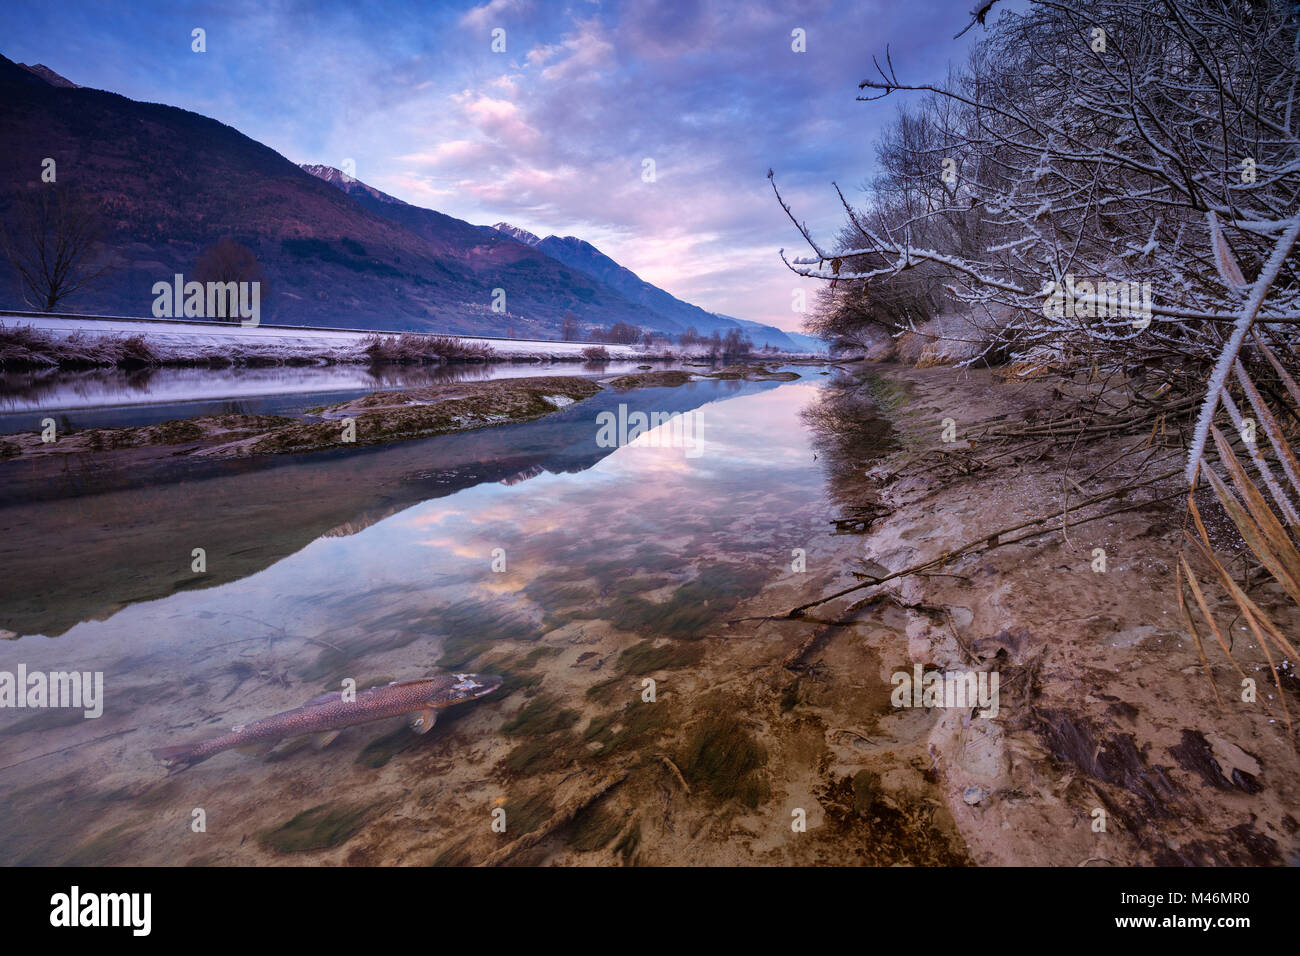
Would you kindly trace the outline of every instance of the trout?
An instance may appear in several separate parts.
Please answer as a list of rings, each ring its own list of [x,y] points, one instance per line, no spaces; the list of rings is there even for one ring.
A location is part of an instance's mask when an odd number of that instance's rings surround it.
[[[326,746],[346,727],[392,717],[411,715],[411,727],[416,733],[425,734],[434,725],[438,711],[491,693],[501,685],[503,679],[494,675],[460,673],[397,682],[356,692],[354,700],[345,699],[342,692],[329,692],[312,699],[301,707],[235,727],[226,734],[190,744],[161,748],[151,752],[174,774],[224,751],[237,748],[267,751],[284,739],[316,733],[320,747]]]

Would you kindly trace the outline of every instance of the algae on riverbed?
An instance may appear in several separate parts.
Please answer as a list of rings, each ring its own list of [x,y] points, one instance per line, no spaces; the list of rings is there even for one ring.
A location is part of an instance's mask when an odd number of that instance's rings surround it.
[[[263,831],[258,838],[263,847],[278,853],[296,853],[333,848],[344,843],[356,833],[379,803],[352,806],[321,804],[302,811],[281,825]]]
[[[706,715],[694,726],[679,753],[678,765],[687,781],[706,790],[719,800],[735,800],[748,807],[756,807],[770,796],[769,784],[759,773],[768,760],[767,749],[752,735],[741,720],[730,713],[720,712]]]

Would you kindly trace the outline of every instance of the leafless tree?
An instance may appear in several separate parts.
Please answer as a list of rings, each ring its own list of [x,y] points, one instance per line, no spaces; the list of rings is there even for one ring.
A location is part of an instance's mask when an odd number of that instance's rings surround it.
[[[5,254],[13,269],[23,298],[29,305],[44,312],[54,312],[60,303],[102,277],[111,267],[102,257],[100,246],[107,233],[96,205],[82,192],[70,186],[51,183],[21,189],[15,200],[9,221],[2,233]]]
[[[566,311],[562,320],[561,335],[562,341],[576,341],[580,339],[580,328],[576,317],[572,311]]]
[[[200,283],[215,282],[258,282],[260,302],[270,302],[269,289],[264,270],[252,250],[228,237],[219,240],[205,249],[196,260],[194,268],[194,279]],[[240,318],[237,313],[226,317],[228,321],[239,322]]]
[[[895,180],[922,179],[926,184],[862,211],[843,199],[851,245],[826,249],[795,219],[815,255],[786,261],[796,273],[839,283],[886,285],[913,270],[930,269],[953,299],[968,306],[1001,306],[1003,318],[989,340],[1026,366],[1073,367],[1144,362],[1209,384],[1187,467],[1194,472],[1229,375],[1263,375],[1282,392],[1279,374],[1254,341],[1270,345],[1292,379],[1300,372],[1292,350],[1300,320],[1300,258],[1292,254],[1300,229],[1300,114],[1295,105],[1300,76],[1300,12],[1282,0],[1199,0],[1195,2],[1119,0],[1074,3],[1034,0],[1025,12],[1004,11],[965,69],[945,85],[912,85],[899,79],[887,54],[877,78],[862,82],[866,101],[909,90],[928,96],[923,121],[897,127]],[[1113,290],[1150,289],[1149,323],[1113,307]],[[1054,309],[1050,290],[1069,290],[1072,308]]]

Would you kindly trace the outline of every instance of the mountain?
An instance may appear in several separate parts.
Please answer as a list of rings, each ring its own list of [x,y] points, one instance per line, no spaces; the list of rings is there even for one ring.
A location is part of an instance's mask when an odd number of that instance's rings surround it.
[[[538,237],[530,232],[521,228],[513,226],[505,222],[500,222],[489,228],[493,230],[503,233],[518,241],[530,246],[535,246],[541,241]]]
[[[300,168],[308,173],[333,185],[354,196],[365,195],[383,202],[406,205],[402,200],[389,196],[334,167],[317,164],[300,164]]]
[[[56,85],[0,56],[0,128],[6,129],[6,148],[0,154],[0,214],[10,223],[18,190],[36,188],[44,156],[56,160],[57,183],[78,189],[98,203],[107,234],[105,244],[114,267],[106,278],[69,302],[80,311],[133,315],[151,315],[153,285],[177,273],[191,274],[198,254],[225,235],[250,247],[265,269],[269,287],[262,303],[262,320],[341,325],[432,326],[431,318],[448,312],[449,323],[468,329],[470,283],[440,264],[423,241],[384,218],[370,214],[339,191],[309,175],[271,149],[210,118],[169,106],[141,103],[109,92]],[[22,307],[14,283],[0,283],[0,302]]]
[[[715,330],[724,335],[731,329],[740,328],[758,348],[769,344],[784,350],[803,351],[808,347],[798,345],[783,331],[771,326],[712,313],[677,298],[666,291],[642,279],[586,241],[573,236],[561,237],[552,235],[540,240],[531,233],[503,222],[490,228],[524,241],[555,259],[598,280],[631,301],[646,307],[671,320],[682,329],[695,328],[700,334],[709,335]]]
[[[559,237],[552,235],[537,242],[535,247],[555,259],[600,281],[630,300],[671,318],[683,329],[693,326],[701,333],[709,335],[715,328],[724,333],[735,324],[724,320],[720,320],[711,313],[678,299],[667,292],[643,280],[589,243],[574,236]]]
[[[775,330],[771,327],[755,322],[715,313],[721,318],[736,322],[757,344],[760,337],[771,335],[768,330],[780,332],[786,343],[774,342],[778,347],[800,352],[826,353],[828,349],[827,343],[820,339],[805,334],[783,330]]]
[[[105,229],[104,257],[112,267],[103,279],[69,299],[63,308],[90,313],[149,316],[152,312],[154,283],[193,276],[197,258],[220,239],[229,237],[251,249],[266,275],[260,315],[264,322],[343,327],[553,337],[569,311],[584,325],[606,327],[620,321],[677,337],[691,325],[704,334],[739,327],[737,320],[717,317],[645,282],[579,238],[541,238],[503,222],[489,228],[406,203],[328,165],[299,166],[227,125],[190,111],[78,86],[43,65],[22,66],[0,55],[0,129],[5,130],[5,149],[0,150],[0,225],[15,227],[20,193],[39,187],[45,157],[56,160],[57,183],[79,191],[93,203]],[[0,307],[25,309],[11,266],[0,256]],[[754,343],[791,347],[778,330],[755,325]],[[505,312],[493,310],[503,290]]]
[[[42,79],[50,85],[62,88],[80,89],[78,85],[73,83],[43,64],[19,64],[20,67]]]
[[[150,316],[154,283],[192,273],[199,254],[225,236],[250,247],[267,275],[261,320],[292,324],[493,334],[513,329],[518,336],[556,336],[566,310],[593,326],[625,321],[675,334],[676,325],[528,246],[503,236],[488,237],[469,223],[401,202],[338,172],[330,183],[228,126],[183,109],[134,101],[113,93],[57,84],[0,56],[0,128],[5,129],[5,149],[0,150],[0,223],[13,223],[18,191],[37,187],[45,156],[56,159],[57,184],[77,187],[97,203],[107,232],[104,246],[114,269],[102,280],[67,302],[81,312]],[[0,257],[0,307],[25,308],[7,261]],[[494,289],[505,289],[505,313],[492,311]]]
[[[557,331],[565,311],[573,311],[579,320],[604,327],[621,320],[649,329],[675,335],[683,330],[674,322],[626,298],[586,274],[574,271],[511,234],[488,227],[477,226],[433,210],[411,205],[328,166],[304,164],[303,170],[347,193],[364,208],[398,224],[423,240],[442,262],[455,264],[468,272],[483,289],[486,302],[494,289],[504,289],[511,316],[548,316],[537,330],[551,336]],[[530,327],[516,317],[507,322],[498,321],[492,331],[503,331],[512,326],[518,334]],[[516,230],[524,237],[532,236],[524,230]],[[482,321],[490,321],[495,316],[485,316]]]

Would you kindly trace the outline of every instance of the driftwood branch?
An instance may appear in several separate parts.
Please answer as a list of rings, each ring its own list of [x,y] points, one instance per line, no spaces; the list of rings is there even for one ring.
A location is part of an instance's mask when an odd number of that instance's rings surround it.
[[[478,865],[486,867],[497,866],[517,853],[540,843],[558,829],[570,822],[577,814],[626,779],[630,771],[625,770],[605,777],[591,790],[580,796],[571,800],[555,813],[540,827],[520,837],[509,844],[493,852]]]
[[[983,535],[957,548],[947,551],[936,557],[882,577],[870,579],[794,608],[786,614],[786,618],[797,618],[810,609],[842,596],[885,583],[892,580],[940,567],[957,558],[983,548],[1014,543],[1043,532],[1038,531],[1015,538],[1006,539],[1009,534],[1064,517],[1071,513],[1128,493],[1138,488],[1158,483],[1183,473],[1180,468],[1137,483],[1124,486],[1092,497],[1062,510]],[[1075,523],[1080,524],[1105,516],[1096,515]],[[1158,498],[1140,503],[1142,507],[1163,499]]]

